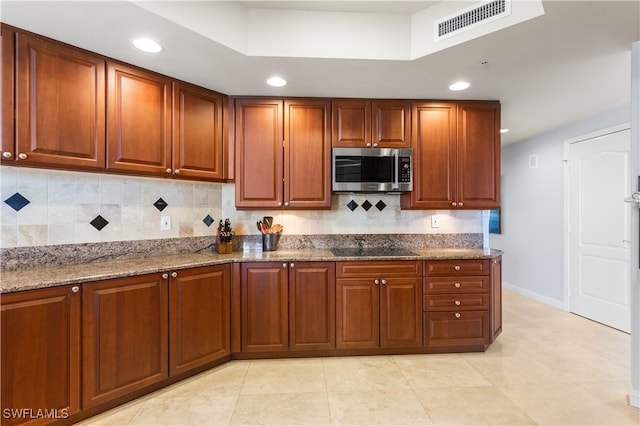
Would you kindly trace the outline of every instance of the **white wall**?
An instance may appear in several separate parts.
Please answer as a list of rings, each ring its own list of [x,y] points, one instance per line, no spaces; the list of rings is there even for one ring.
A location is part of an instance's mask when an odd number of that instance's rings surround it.
[[[525,141],[506,146],[502,150],[502,234],[490,234],[490,246],[504,251],[503,278],[506,287],[558,307],[564,307],[564,153],[564,140],[608,127],[630,121],[630,106],[625,106],[596,115],[587,119],[546,133]],[[538,155],[538,168],[530,168],[529,164],[531,155]]]

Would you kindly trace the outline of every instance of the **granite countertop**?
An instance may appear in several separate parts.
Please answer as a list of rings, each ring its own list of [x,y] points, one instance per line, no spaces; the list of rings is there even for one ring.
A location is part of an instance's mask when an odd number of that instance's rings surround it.
[[[236,262],[303,261],[407,260],[454,259],[477,259],[497,257],[502,254],[500,250],[476,248],[411,248],[415,255],[405,256],[336,256],[326,249],[277,250],[269,252],[253,251],[235,252],[231,254],[218,254],[214,252],[203,252],[183,254],[176,254],[81,264],[67,266],[45,267],[7,271],[2,271],[0,278],[0,293],[6,293],[25,290],[58,286],[151,273]]]

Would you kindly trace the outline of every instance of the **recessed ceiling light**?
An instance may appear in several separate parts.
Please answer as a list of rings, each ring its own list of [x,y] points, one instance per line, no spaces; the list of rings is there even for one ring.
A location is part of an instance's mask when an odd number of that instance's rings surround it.
[[[137,48],[145,52],[152,53],[157,53],[162,51],[162,47],[158,43],[153,40],[149,38],[142,37],[138,38],[132,40],[132,44]]]
[[[274,87],[282,87],[286,85],[287,81],[284,79],[278,76],[274,76],[266,80],[267,84]]]
[[[506,128],[502,128],[501,130],[500,128],[500,133],[502,134],[510,132],[508,131],[510,130]]]
[[[454,83],[449,86],[449,89],[453,91],[459,91],[467,89],[470,85],[468,82],[464,81],[459,81]]]

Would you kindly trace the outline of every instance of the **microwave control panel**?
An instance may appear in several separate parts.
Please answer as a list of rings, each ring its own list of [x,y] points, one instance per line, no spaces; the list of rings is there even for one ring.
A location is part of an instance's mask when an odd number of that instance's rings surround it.
[[[405,183],[403,182],[410,183],[411,181],[411,161],[410,157],[399,157],[399,166],[400,172],[399,181]]]

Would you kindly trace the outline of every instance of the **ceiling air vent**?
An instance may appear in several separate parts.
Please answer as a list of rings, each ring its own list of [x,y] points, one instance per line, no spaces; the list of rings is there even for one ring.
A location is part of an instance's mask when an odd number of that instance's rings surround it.
[[[499,18],[510,15],[511,11],[511,0],[495,0],[493,1],[487,1],[440,19],[435,22],[435,42],[463,32]]]

